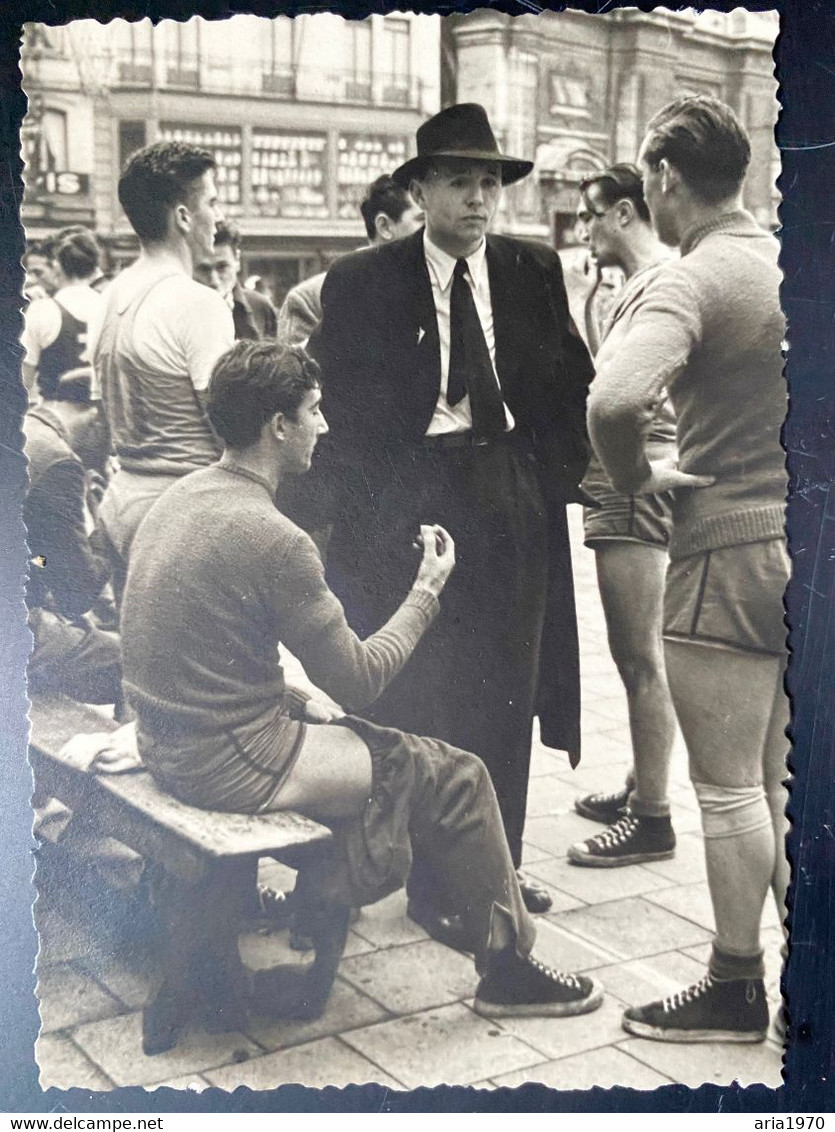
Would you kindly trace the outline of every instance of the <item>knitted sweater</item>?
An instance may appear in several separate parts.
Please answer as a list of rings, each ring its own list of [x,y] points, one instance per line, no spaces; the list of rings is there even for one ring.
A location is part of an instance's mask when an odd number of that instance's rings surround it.
[[[679,468],[686,472],[717,477],[713,487],[676,491],[671,558],[679,558],[708,549],[783,536],[787,480],[780,431],[787,407],[781,348],[785,322],[779,304],[778,242],[743,211],[729,213],[684,234],[681,260],[669,262],[646,289],[624,333],[607,338],[596,357],[597,374],[589,397],[589,424],[593,443],[616,489],[633,492],[649,472],[644,442],[664,390],[668,389],[678,423]]]
[[[322,564],[312,540],[275,508],[268,483],[246,473],[228,470],[220,463],[186,476],[163,494],[147,515],[132,545],[121,623],[125,686],[142,731],[167,743],[219,735],[273,716],[286,688],[277,650],[281,641],[299,658],[312,681],[349,710],[371,703],[402,667],[439,610],[437,599],[426,590],[413,589],[388,623],[363,643],[349,628],[341,604],[325,584]]]

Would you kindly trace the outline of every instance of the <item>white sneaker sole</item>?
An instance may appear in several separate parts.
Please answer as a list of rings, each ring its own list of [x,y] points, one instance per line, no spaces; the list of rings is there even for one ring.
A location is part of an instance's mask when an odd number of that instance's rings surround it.
[[[569,863],[583,867],[606,868],[615,868],[634,864],[649,863],[673,858],[675,854],[675,849],[654,853],[641,853],[616,857],[600,857],[580,850],[574,846],[570,846],[567,855]]]
[[[712,1029],[692,1030],[669,1029],[630,1019],[625,1018],[621,1021],[623,1029],[630,1034],[650,1040],[679,1043],[698,1043],[717,1042],[747,1044],[760,1043],[766,1039],[768,1031],[736,1031]]]
[[[592,988],[586,998],[572,1002],[560,1003],[504,1004],[493,1003],[476,998],[474,1002],[474,1011],[484,1017],[492,1018],[515,1017],[568,1017],[592,1012],[602,1004],[604,993],[603,985],[592,979]]]

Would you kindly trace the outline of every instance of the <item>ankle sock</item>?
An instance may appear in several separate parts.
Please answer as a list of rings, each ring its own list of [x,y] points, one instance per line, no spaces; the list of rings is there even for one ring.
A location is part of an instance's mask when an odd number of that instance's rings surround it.
[[[740,954],[721,949],[714,942],[709,963],[709,972],[716,981],[749,980],[763,979],[765,971],[763,958],[765,953],[761,949],[751,954]]]

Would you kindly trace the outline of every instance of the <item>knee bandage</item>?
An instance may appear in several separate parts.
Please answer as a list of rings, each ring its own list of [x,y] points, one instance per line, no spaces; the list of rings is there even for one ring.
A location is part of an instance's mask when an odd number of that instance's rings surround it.
[[[772,820],[763,786],[759,785],[739,787],[730,787],[692,781],[700,807],[703,832],[705,839],[719,839],[747,834],[771,826]]]

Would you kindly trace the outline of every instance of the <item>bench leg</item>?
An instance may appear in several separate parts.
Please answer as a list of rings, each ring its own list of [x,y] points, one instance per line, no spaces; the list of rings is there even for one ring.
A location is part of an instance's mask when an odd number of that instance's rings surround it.
[[[231,1030],[239,1028],[246,1018],[246,980],[237,945],[238,931],[254,879],[251,866],[221,862],[198,884],[188,884],[167,875],[158,878],[155,889],[159,934],[159,960],[161,983],[156,994],[143,1011],[143,1051],[149,1056],[174,1048],[191,1021],[197,1019],[212,1029]]]

